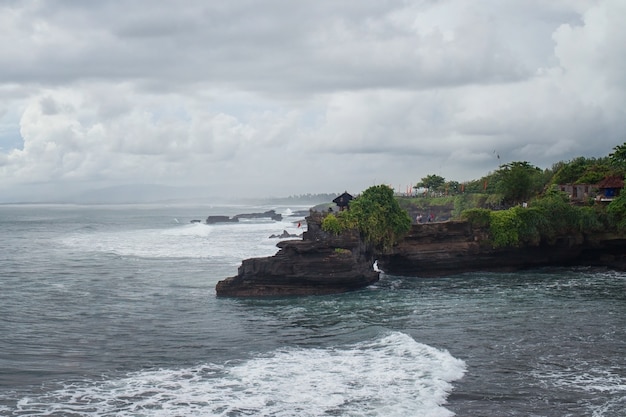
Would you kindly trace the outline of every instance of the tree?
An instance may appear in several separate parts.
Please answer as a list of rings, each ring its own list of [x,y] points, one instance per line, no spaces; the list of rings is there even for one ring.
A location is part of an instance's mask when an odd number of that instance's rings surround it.
[[[609,154],[609,159],[612,165],[623,170],[626,168],[626,143],[613,147],[613,152]]]
[[[602,158],[598,159],[594,158],[578,157],[568,162],[560,162],[553,165],[554,174],[551,180],[551,184],[595,184],[607,176],[612,174],[616,170],[610,166],[613,165],[608,158]]]
[[[552,184],[575,184],[588,168],[591,163],[591,161],[584,157],[579,157],[567,162],[559,162],[558,169],[555,163],[555,173],[552,179]]]
[[[626,163],[626,143],[622,143],[621,145],[617,145],[609,155],[611,162],[615,162],[623,164]]]
[[[497,192],[502,195],[504,203],[509,204],[516,204],[527,200],[541,191],[543,187],[543,178],[542,171],[528,162],[524,161],[522,162],[512,162],[501,166],[495,173],[497,183],[496,188]]]
[[[350,210],[342,212],[338,218],[345,228],[357,228],[368,243],[372,244],[383,251],[387,251],[405,235],[410,229],[412,222],[407,212],[401,208],[398,202],[394,197],[393,189],[385,185],[379,185],[368,188],[360,195],[350,202]]]
[[[459,192],[460,190],[460,183],[457,181],[449,181],[445,183],[445,189],[447,194],[455,194]]]
[[[426,188],[430,191],[434,191],[440,189],[445,183],[445,178],[435,174],[431,174],[421,179],[422,180],[413,187],[416,188]]]

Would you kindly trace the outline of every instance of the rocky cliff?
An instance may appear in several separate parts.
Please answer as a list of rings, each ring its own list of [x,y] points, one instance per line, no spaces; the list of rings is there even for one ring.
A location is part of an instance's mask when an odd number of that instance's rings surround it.
[[[440,223],[433,223],[414,225],[409,233],[394,249],[392,253],[378,256],[379,264],[386,273],[404,276],[439,276],[474,271],[491,271],[514,270],[551,266],[571,266],[575,265],[606,266],[622,269],[626,267],[626,236],[611,233],[595,234],[586,234],[580,233],[562,236],[550,242],[542,241],[539,245],[514,248],[493,248],[489,241],[488,230],[483,228],[472,228],[468,222],[458,221],[449,221]]]
[[[373,260],[357,233],[348,233],[338,236],[327,234],[321,230],[321,213],[313,212],[307,219],[308,230],[303,235],[302,240],[286,240],[278,243],[279,250],[277,254],[271,257],[247,259],[242,262],[237,275],[218,282],[216,290],[218,296],[237,296],[242,297],[265,296],[302,295],[338,293],[362,288],[379,280],[379,274],[372,269]]]
[[[321,230],[322,214],[313,212],[307,219],[308,231],[304,233],[302,240],[293,240],[278,242],[279,252],[271,257],[244,260],[236,276],[219,282],[216,288],[218,296],[259,296],[325,294],[342,292],[362,288],[377,281],[380,275],[371,268],[375,259],[387,274],[414,277],[440,276],[473,271],[492,271],[513,270],[549,266],[591,265],[626,269],[626,236],[610,233],[587,235],[581,233],[563,236],[551,242],[542,242],[536,246],[517,248],[493,248],[489,242],[488,229],[474,228],[467,222],[453,221],[413,225],[408,235],[389,253],[384,254],[373,251],[365,245],[356,233],[349,233],[339,236],[330,235]]]

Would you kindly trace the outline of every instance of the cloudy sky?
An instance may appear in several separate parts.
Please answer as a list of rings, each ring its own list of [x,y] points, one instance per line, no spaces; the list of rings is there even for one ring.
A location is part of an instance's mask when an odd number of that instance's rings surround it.
[[[541,168],[579,156],[605,156],[626,138],[626,4],[623,0],[399,0],[317,1],[270,0],[194,1],[139,0],[133,1],[0,0],[0,202],[34,199],[123,184],[153,184],[197,187],[199,193],[235,196],[271,196],[348,191],[357,193],[372,185],[385,183],[402,190],[430,173],[459,181],[477,179],[506,162],[527,161]]]

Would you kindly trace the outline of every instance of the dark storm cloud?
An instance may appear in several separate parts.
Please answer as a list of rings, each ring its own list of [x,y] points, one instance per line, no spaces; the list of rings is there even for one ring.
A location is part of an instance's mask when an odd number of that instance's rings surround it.
[[[420,7],[407,7],[404,2],[314,2],[309,4],[283,1],[265,2],[184,2],[172,10],[172,2],[103,2],[91,3],[51,1],[31,4],[30,8],[14,12],[14,26],[22,38],[31,38],[28,49],[19,44],[3,45],[11,51],[0,63],[11,64],[12,71],[2,71],[2,81],[54,84],[93,78],[112,79],[155,79],[167,86],[174,84],[201,83],[232,85],[267,94],[288,92],[293,94],[332,91],[338,89],[389,88],[427,88],[462,84],[468,82],[487,83],[508,81],[527,76],[527,72],[499,42],[488,20],[476,19],[461,26],[456,39],[446,39],[441,32],[421,33],[419,25],[411,26],[411,15],[419,16]]]

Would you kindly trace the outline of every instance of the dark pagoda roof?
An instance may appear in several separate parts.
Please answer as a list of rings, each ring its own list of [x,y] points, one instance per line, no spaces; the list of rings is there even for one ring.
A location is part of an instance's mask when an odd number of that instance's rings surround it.
[[[345,192],[333,200],[334,204],[335,203],[340,207],[347,207],[349,203],[353,198],[349,193]]]
[[[599,189],[618,188],[624,188],[624,181],[622,177],[620,176],[608,176],[598,183],[597,186]]]

